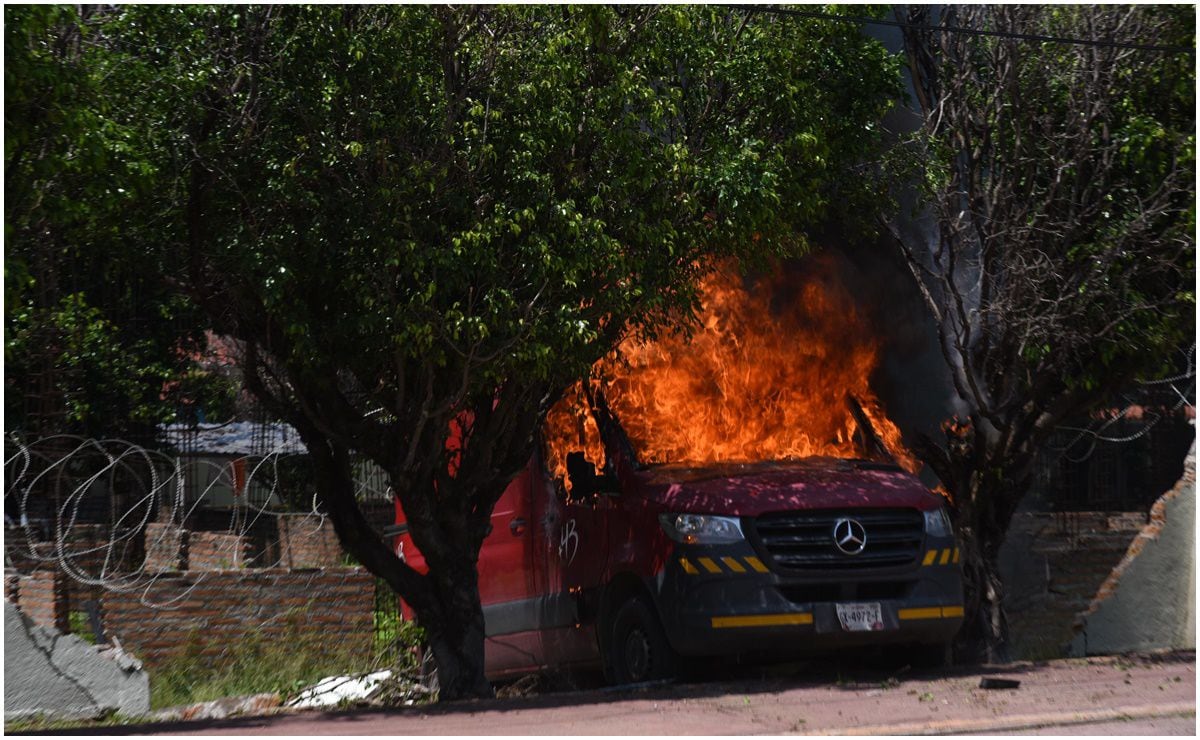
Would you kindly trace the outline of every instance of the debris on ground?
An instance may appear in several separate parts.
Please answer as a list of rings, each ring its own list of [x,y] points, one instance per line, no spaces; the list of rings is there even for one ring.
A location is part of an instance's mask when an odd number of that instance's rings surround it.
[[[166,708],[153,713],[149,716],[155,721],[177,721],[222,719],[242,715],[258,715],[269,714],[281,708],[281,701],[279,695],[275,693],[264,693],[255,695],[240,697],[226,697],[221,699],[184,706]]]
[[[384,707],[411,706],[418,703],[432,702],[436,697],[436,688],[431,688],[417,679],[411,672],[394,672],[391,677],[382,681],[368,698],[362,702],[362,706]]]
[[[433,692],[406,673],[388,669],[366,674],[327,677],[301,692],[294,698],[287,702],[287,706],[293,708],[342,707],[385,707],[410,705],[431,700]]]
[[[498,687],[495,692],[498,699],[509,699],[541,694],[544,690],[541,674],[529,674],[511,683]]]
[[[1011,679],[986,677],[981,679],[979,686],[982,689],[1015,689],[1019,687],[1021,681]]]
[[[295,708],[307,708],[336,706],[346,702],[360,701],[368,699],[382,683],[392,675],[392,670],[384,670],[368,674],[325,677],[312,686],[302,691],[286,705]]]
[[[539,673],[525,675],[513,681],[496,686],[495,696],[500,699],[510,699],[574,691],[605,686],[599,676],[569,672],[546,671]]]

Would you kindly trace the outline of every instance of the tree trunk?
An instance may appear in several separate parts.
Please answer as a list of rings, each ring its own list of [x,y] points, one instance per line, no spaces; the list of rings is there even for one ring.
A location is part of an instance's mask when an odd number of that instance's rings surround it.
[[[436,571],[432,569],[434,606],[423,618],[419,610],[418,617],[426,628],[428,644],[433,653],[438,673],[439,701],[449,701],[471,698],[488,698],[494,696],[494,691],[484,672],[484,650],[485,628],[478,587],[476,564],[469,559],[465,552],[451,552],[448,557],[452,562],[442,564]]]
[[[965,622],[958,638],[957,655],[962,662],[1006,663],[1010,658],[1008,647],[1009,637],[1008,622],[1004,607],[1004,589],[999,566],[1000,551],[1017,505],[1029,487],[1029,479],[1025,477],[1015,479],[1004,477],[1001,466],[988,466],[983,472],[973,471],[956,496],[959,505],[958,518],[964,561]]]
[[[349,455],[345,448],[332,444],[304,418],[295,418],[294,422],[310,453],[319,503],[332,522],[341,546],[371,573],[386,581],[391,589],[412,606],[426,632],[437,666],[441,700],[493,697],[494,692],[484,673],[484,622],[478,588],[477,559],[478,545],[472,547],[466,543],[445,542],[441,547],[429,547],[426,557],[430,570],[428,575],[420,575],[395,555],[365,519],[355,499],[355,487]]]
[[[959,661],[970,663],[1000,663],[1009,661],[1008,642],[1008,623],[1003,604],[1004,590],[999,570],[998,551],[1002,535],[997,542],[992,533],[978,533],[963,528],[961,545],[964,553],[964,603],[965,621],[957,639],[956,654]]]

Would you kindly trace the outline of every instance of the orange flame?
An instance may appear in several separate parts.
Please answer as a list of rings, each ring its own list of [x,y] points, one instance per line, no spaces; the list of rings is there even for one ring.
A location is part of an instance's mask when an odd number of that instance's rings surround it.
[[[563,480],[566,491],[571,491],[572,487],[566,466],[566,454],[575,451],[582,451],[586,460],[601,469],[605,462],[605,453],[599,430],[581,382],[576,382],[548,412],[543,427],[543,434],[546,453],[545,468],[552,472],[553,478]]]
[[[816,260],[814,269],[798,287],[780,275],[748,286],[730,263],[721,266],[702,281],[700,327],[691,338],[668,336],[646,345],[627,340],[617,351],[626,362],[603,361],[594,368],[594,388],[602,392],[644,464],[772,460],[821,456],[845,458],[870,456],[868,436],[852,408],[856,401],[879,442],[899,464],[913,471],[917,463],[901,443],[899,430],[886,416],[868,381],[878,362],[878,343],[828,260]],[[588,461],[601,464],[604,458],[598,430],[589,430],[586,400],[577,384],[547,417],[547,445],[552,471],[565,473],[565,449],[583,450]]]

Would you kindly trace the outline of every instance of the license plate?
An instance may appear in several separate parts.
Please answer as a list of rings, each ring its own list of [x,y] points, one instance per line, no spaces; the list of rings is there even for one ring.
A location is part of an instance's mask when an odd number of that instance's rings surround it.
[[[873,631],[880,631],[884,629],[882,618],[882,612],[880,603],[864,603],[836,604],[837,614],[843,630],[852,632]]]

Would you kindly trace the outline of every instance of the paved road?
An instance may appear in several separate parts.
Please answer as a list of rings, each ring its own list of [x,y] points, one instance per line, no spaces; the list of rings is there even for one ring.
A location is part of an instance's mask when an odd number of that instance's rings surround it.
[[[1171,735],[1194,736],[1196,729],[1196,720],[1194,715],[1186,716],[1143,719],[1131,719],[1064,726],[1060,725],[1048,726],[1035,729],[1013,732],[1012,735],[1062,735],[1067,734],[1086,737],[1107,736],[1167,736]]]
[[[401,735],[854,734],[1195,734],[1196,673],[1194,652],[1149,658],[1098,658],[953,671],[945,674],[894,675],[874,667],[808,667],[771,676],[616,690],[570,692],[442,706],[332,713],[312,712],[208,722],[103,729],[141,734],[290,735]],[[1017,678],[1020,688],[1007,690],[980,690],[980,677]]]

